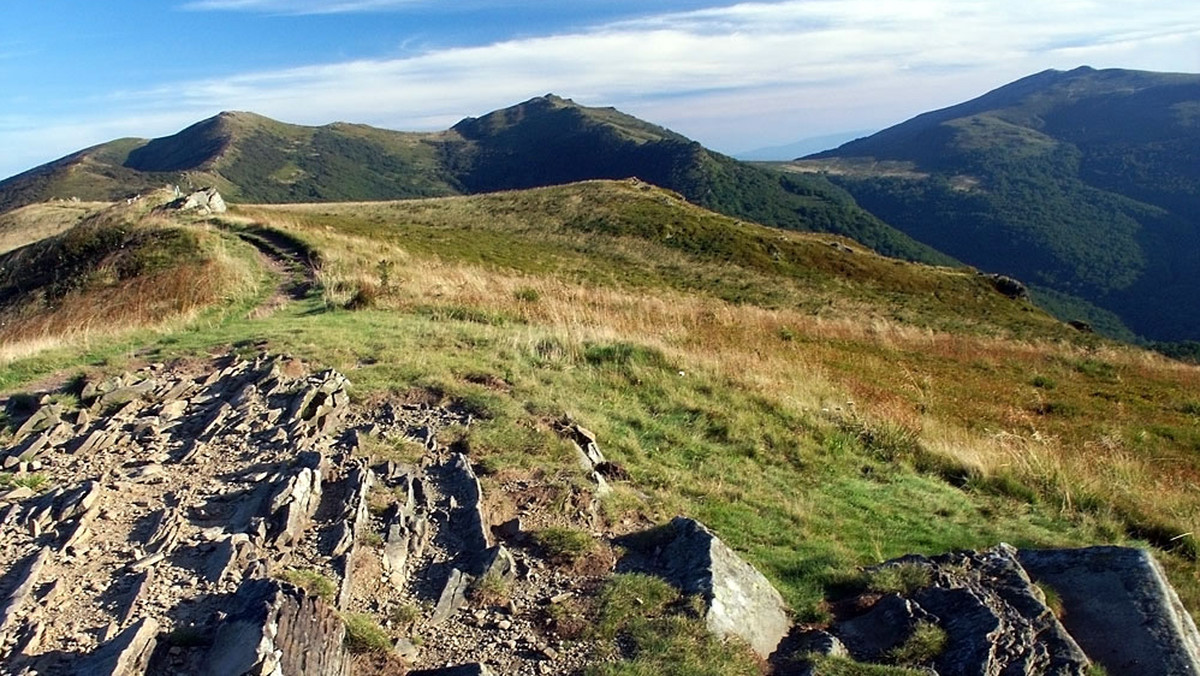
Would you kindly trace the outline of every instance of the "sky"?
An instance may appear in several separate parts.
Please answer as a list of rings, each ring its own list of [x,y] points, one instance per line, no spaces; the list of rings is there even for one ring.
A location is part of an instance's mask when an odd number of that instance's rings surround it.
[[[248,110],[290,123],[318,125],[341,120],[403,130],[431,130],[552,92],[585,105],[611,106],[689,136],[719,151],[733,153],[851,131],[881,129],[923,112],[957,103],[1037,71],[1087,66],[1200,73],[1200,13],[1191,0],[786,0],[738,3],[715,0],[169,0],[0,0],[0,179],[89,146],[123,136],[165,136],[224,110]]]

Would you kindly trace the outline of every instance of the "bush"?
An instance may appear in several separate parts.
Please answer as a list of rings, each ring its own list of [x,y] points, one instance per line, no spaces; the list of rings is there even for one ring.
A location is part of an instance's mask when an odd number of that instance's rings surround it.
[[[525,287],[516,290],[513,294],[515,300],[522,302],[532,303],[538,301],[540,298],[540,294],[536,289]]]
[[[470,590],[471,599],[475,602],[484,605],[502,605],[509,600],[511,590],[508,582],[500,575],[493,573],[487,573],[476,581]]]
[[[1057,384],[1053,378],[1042,375],[1037,375],[1031,379],[1030,384],[1036,388],[1048,390],[1052,390],[1056,388]]]
[[[392,638],[387,632],[371,615],[362,613],[347,614],[343,619],[346,630],[345,644],[352,652],[388,654],[392,649],[393,643]]]

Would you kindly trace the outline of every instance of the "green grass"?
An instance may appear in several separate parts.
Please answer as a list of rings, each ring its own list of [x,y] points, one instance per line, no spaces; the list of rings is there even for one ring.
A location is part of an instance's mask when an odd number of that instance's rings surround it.
[[[597,635],[610,641],[619,637],[629,645],[632,655],[621,661],[588,667],[585,672],[590,676],[648,676],[652,674],[671,676],[715,676],[756,675],[760,673],[752,652],[746,646],[717,639],[708,632],[702,619],[696,615],[693,607],[672,587],[660,579],[640,574],[614,575],[601,592],[598,604]]]
[[[590,534],[579,530],[563,527],[550,527],[534,533],[534,540],[546,557],[553,561],[567,563],[571,563],[579,559],[596,548],[596,543]]]
[[[346,630],[345,643],[351,651],[361,653],[369,653],[388,654],[392,650],[393,639],[385,629],[381,626],[373,615],[362,613],[349,613],[343,619]]]
[[[931,572],[928,567],[916,564],[898,564],[878,567],[872,570],[868,576],[867,583],[867,589],[874,592],[887,594],[892,593],[907,595],[931,585]]]
[[[301,588],[306,592],[327,602],[332,602],[337,592],[337,587],[334,581],[320,572],[306,569],[290,569],[283,572],[278,576],[283,580]]]
[[[888,652],[888,658],[897,664],[909,666],[916,666],[930,663],[943,653],[947,645],[948,637],[946,631],[936,624],[929,622],[919,622],[914,628],[912,633],[901,645],[897,646]]]
[[[813,676],[918,676],[927,672],[901,667],[860,663],[845,657],[820,657],[813,659]]]

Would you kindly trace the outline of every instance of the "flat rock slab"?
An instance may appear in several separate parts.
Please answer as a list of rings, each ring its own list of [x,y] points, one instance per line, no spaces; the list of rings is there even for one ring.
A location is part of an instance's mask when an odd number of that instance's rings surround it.
[[[698,521],[677,516],[668,526],[674,536],[661,553],[666,563],[668,577],[685,593],[701,595],[707,606],[705,620],[710,631],[723,636],[736,636],[744,640],[764,659],[773,653],[791,626],[784,601],[768,580],[751,565],[739,557],[714,534]]]
[[[1061,598],[1064,610],[1063,623],[1089,657],[1103,665],[1110,676],[1200,675],[1200,636],[1194,623],[1166,578],[1162,568],[1148,552],[1131,548],[1103,546],[1069,550],[1020,550],[1018,558],[1031,577],[1054,589]]]

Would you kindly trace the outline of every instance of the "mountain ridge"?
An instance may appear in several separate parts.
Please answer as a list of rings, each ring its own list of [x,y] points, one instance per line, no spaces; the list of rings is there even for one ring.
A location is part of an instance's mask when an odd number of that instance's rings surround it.
[[[581,180],[639,178],[679,192],[693,202],[726,214],[788,229],[822,231],[846,235],[885,254],[937,264],[953,264],[954,260],[904,235],[858,207],[846,192],[821,178],[781,176],[716,153],[679,134],[611,108],[585,107],[550,93],[476,118],[468,117],[443,132],[399,132],[343,123],[311,127],[287,124],[250,113],[225,112],[192,125],[174,135],[148,141],[128,140],[96,146],[0,182],[0,211],[51,198],[114,199],[170,183],[195,186],[212,185],[236,202],[360,201],[467,194],[568,183]]]

